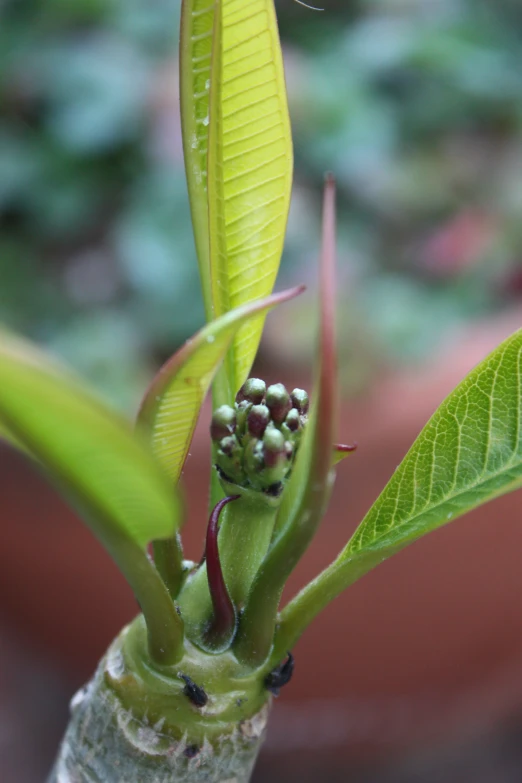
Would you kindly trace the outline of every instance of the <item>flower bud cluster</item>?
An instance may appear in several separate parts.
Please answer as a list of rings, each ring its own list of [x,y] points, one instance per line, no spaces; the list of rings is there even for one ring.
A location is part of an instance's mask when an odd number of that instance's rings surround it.
[[[307,418],[309,403],[307,392],[295,388],[290,394],[282,383],[268,386],[261,380],[252,378],[247,380],[238,393],[234,406],[222,406],[214,412],[211,425],[211,436],[216,448],[216,464],[223,478],[232,483],[276,496],[280,494],[293,466]]]

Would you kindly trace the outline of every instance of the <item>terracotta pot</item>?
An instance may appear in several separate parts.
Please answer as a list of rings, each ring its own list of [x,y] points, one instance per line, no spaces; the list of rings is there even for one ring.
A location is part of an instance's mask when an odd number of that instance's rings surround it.
[[[318,748],[345,755],[407,746],[455,732],[483,728],[522,708],[522,623],[519,604],[522,591],[520,497],[515,492],[420,541],[369,574],[330,606],[296,646],[296,674],[276,708],[268,746],[274,752]],[[3,544],[0,550],[0,584],[4,617],[33,647],[52,656],[77,684],[87,677],[114,634],[138,610],[129,589],[97,542],[23,459],[4,448],[0,453],[0,468]],[[342,466],[328,515],[316,541],[289,582],[288,595],[319,572],[341,549],[434,409],[470,368],[521,323],[519,312],[461,334],[448,353],[420,375],[384,378],[371,394],[343,407],[340,438],[359,441],[360,451]],[[185,475],[191,517],[184,532],[188,556],[199,557],[206,520],[206,491],[208,468],[207,409],[196,435]],[[283,377],[290,385],[303,379]]]

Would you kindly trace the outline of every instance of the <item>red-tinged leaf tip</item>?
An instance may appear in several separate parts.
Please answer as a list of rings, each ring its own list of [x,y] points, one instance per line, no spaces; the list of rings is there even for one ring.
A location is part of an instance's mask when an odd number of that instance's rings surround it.
[[[351,445],[339,444],[335,444],[333,449],[337,452],[344,453],[351,453],[356,451],[358,447],[358,443],[355,443]]]
[[[219,643],[232,636],[236,623],[236,613],[225,583],[221,566],[218,544],[219,520],[222,511],[227,504],[238,499],[240,495],[225,497],[216,505],[211,514],[207,530],[206,543],[206,559],[208,583],[214,612],[212,622],[207,634],[210,642]]]
[[[342,461],[352,453],[356,451],[358,447],[357,442],[352,445],[338,444],[334,444],[333,451],[333,459],[332,461],[333,465],[336,465]]]

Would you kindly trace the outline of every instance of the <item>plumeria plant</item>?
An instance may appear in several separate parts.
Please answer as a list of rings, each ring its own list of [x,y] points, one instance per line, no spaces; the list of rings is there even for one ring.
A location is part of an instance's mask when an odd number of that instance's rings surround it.
[[[135,595],[142,613],[111,644],[92,681],[72,700],[70,721],[50,783],[169,783],[173,781],[247,783],[265,732],[271,701],[293,674],[293,646],[318,613],[354,581],[407,544],[490,499],[517,488],[522,480],[520,395],[522,332],[515,333],[470,374],[434,414],[339,557],[284,607],[279,604],[285,582],[314,537],[326,508],[338,464],[354,447],[335,445],[338,401],[334,319],[335,281],[335,184],[329,176],[325,185],[316,368],[310,406],[307,392],[249,377],[267,312],[301,292],[301,288],[272,295],[282,250],[292,182],[292,146],[282,60],[273,0],[183,0],[181,28],[181,98],[185,161],[207,324],[162,367],[145,394],[134,427],[105,407],[73,373],[22,339],[3,331],[0,336],[0,434],[34,460],[71,502],[115,560]],[[203,557],[198,564],[184,560],[180,534],[184,514],[178,484],[203,400],[211,388],[214,408],[210,432],[212,455],[209,520]]]

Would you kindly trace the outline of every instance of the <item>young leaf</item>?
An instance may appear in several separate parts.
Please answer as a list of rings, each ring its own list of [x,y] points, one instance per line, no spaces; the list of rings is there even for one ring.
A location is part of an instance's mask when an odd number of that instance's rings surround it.
[[[303,291],[303,287],[296,287],[237,309],[208,324],[181,348],[161,369],[146,393],[138,415],[138,426],[146,432],[151,444],[153,453],[172,483],[177,483],[183,467],[202,404],[217,370],[238,330],[261,313],[265,313],[278,304],[287,301]]]
[[[317,347],[316,380],[312,402],[312,410],[289,485],[284,492],[277,518],[273,543],[256,576],[240,621],[235,651],[239,659],[252,664],[259,664],[266,658],[272,644],[279,602],[286,581],[309,545],[323,516],[333,482],[332,459],[332,445],[334,441],[338,409],[335,331],[335,183],[330,176],[325,185],[322,256],[321,261],[321,310],[319,343]]]
[[[290,602],[282,613],[274,660],[292,645],[318,612],[350,584],[386,558],[427,533],[446,524],[485,502],[522,486],[521,392],[522,380],[522,329],[510,337],[472,371],[444,402],[425,427],[386,487],[336,561]]]
[[[161,660],[175,659],[181,637],[182,624],[158,575],[144,552],[150,539],[171,537],[179,526],[181,510],[177,496],[147,450],[133,434],[129,425],[91,396],[73,376],[34,347],[3,332],[0,336],[0,417],[9,431],[40,464],[58,487],[83,514],[90,528],[112,555],[127,578],[143,608],[152,642]]]
[[[180,87],[182,130],[185,164],[194,233],[207,320],[213,320],[213,310],[210,273],[207,180],[207,167],[209,112],[209,91],[210,87],[214,12],[214,0],[183,0],[181,16],[180,47]]]
[[[280,262],[289,207],[293,164],[291,134],[284,79],[283,64],[273,0],[216,0],[215,11],[211,84],[208,160],[208,185],[212,295],[216,316],[269,294],[273,287]],[[264,317],[260,315],[243,326],[236,335],[227,361],[228,399],[222,399],[220,404],[230,402],[247,377],[260,340]]]

